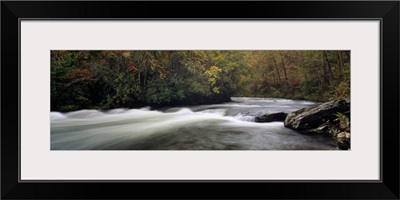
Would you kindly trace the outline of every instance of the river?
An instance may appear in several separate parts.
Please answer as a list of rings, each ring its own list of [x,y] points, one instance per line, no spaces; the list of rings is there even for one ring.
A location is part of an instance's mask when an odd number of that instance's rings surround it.
[[[81,110],[67,113],[51,112],[51,150],[58,150],[330,150],[335,149],[335,141],[330,137],[318,135],[305,135],[284,127],[283,122],[255,123],[253,118],[261,112],[284,112],[288,113],[302,108],[317,105],[317,103],[307,101],[271,98],[232,97],[232,102],[219,104],[183,107],[164,108],[159,110],[152,110],[148,107],[137,109],[115,109],[106,111],[94,110]]]

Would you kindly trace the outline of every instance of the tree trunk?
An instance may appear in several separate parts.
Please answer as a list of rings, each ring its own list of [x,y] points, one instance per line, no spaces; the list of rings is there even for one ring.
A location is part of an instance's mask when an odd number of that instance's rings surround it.
[[[325,60],[327,64],[330,75],[332,80],[334,79],[333,73],[332,70],[331,65],[328,58],[327,53],[325,50],[324,53]]]
[[[273,58],[274,64],[275,62],[275,67],[277,72],[278,78],[279,84],[278,82],[279,86],[281,82],[280,74],[277,64],[275,58]]]
[[[342,79],[343,75],[344,64],[343,63],[342,53],[341,51],[337,51],[337,55],[339,70],[339,74],[340,80]]]
[[[284,71],[284,75],[285,77],[286,83],[288,83],[288,80],[285,66],[283,56],[281,51],[280,53],[281,57],[282,67]]]
[[[274,73],[272,74],[273,76],[273,82],[275,86],[276,84],[276,78]]]
[[[147,66],[145,67],[144,76],[144,81],[143,86],[145,90],[147,79]]]
[[[325,59],[324,61],[324,56],[322,55],[321,59],[323,71],[323,76],[324,82],[326,83],[325,85],[325,89],[330,83],[329,78],[326,67],[327,67],[326,64]]]

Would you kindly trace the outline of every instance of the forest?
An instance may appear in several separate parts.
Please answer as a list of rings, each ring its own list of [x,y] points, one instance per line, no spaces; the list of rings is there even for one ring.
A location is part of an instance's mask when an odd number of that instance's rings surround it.
[[[282,98],[322,102],[350,97],[350,51],[340,50],[172,50],[157,50],[113,51],[109,50],[99,51],[78,51],[52,50],[51,55],[51,111],[71,111],[83,109],[99,109],[104,110],[116,108],[133,108],[146,106],[157,107],[206,104],[228,102],[231,97],[259,97]]]

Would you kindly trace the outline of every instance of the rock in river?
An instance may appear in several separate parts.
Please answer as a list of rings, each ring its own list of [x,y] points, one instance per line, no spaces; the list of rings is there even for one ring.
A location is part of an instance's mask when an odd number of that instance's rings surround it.
[[[305,108],[289,113],[284,122],[284,126],[302,132],[318,132],[316,130],[320,130],[328,120],[332,122],[333,120],[337,118],[335,115],[337,112],[342,113],[348,116],[350,115],[350,100],[349,99],[345,100],[338,100],[327,102],[317,106]]]
[[[269,122],[278,121],[283,122],[287,116],[289,114],[282,112],[277,112],[275,113],[263,113],[258,116],[255,118],[255,122]]]

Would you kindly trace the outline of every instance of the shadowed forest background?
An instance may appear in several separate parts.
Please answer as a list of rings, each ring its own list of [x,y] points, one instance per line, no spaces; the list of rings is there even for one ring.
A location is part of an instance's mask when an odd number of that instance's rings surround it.
[[[180,105],[194,105],[225,102],[230,101],[230,97],[273,97],[317,101],[321,102],[350,97],[350,51],[302,51],[298,50],[286,51],[205,50],[187,51],[65,51],[57,50],[51,52],[51,111],[70,111],[84,109],[95,109],[130,108],[146,106],[158,107]]]

